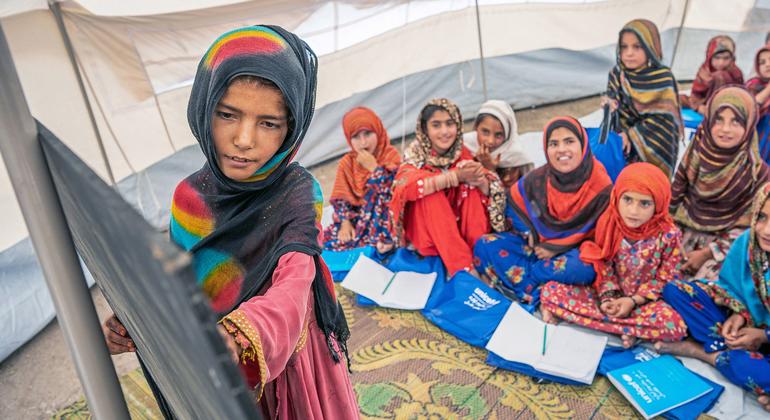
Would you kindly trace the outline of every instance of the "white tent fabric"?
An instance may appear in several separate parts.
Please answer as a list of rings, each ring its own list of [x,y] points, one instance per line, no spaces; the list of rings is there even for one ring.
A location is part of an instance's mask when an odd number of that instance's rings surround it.
[[[350,107],[364,103],[379,112],[393,138],[412,132],[415,111],[431,96],[446,95],[456,100],[467,115],[473,113],[484,100],[475,4],[473,0],[320,1],[316,0],[264,1],[204,0],[182,2],[69,0],[61,3],[66,23],[113,174],[120,180],[194,143],[186,124],[185,108],[197,61],[211,41],[224,30],[260,22],[279,24],[304,36],[320,55],[318,113],[297,159],[309,166],[340,154],[345,148],[339,125],[340,116]],[[706,38],[719,31],[734,36],[739,46],[739,64],[747,71],[755,48],[760,44],[769,20],[763,2],[706,0],[527,1],[482,0],[478,2],[489,96],[508,100],[518,108],[599,93],[604,89],[607,70],[612,66],[614,46],[620,25],[633,18],[644,17],[657,22],[663,34],[666,57],[672,57],[681,17],[686,16],[673,67],[679,78],[691,79],[702,58]],[[14,0],[0,5],[0,16],[33,114],[64,140],[102,176],[107,174],[71,65],[51,12],[41,0]],[[0,251],[17,242],[27,234],[5,173],[0,168],[0,216],[10,228],[0,235]]]
[[[477,20],[475,0],[286,0],[206,0],[182,1],[64,0],[60,4],[88,97],[83,98],[62,37],[46,0],[10,0],[0,3],[0,17],[32,114],[52,130],[98,173],[107,178],[107,164],[102,158],[85,105],[92,106],[111,172],[123,182],[119,190],[157,226],[165,225],[173,178],[202,162],[186,123],[186,105],[197,62],[212,40],[225,30],[257,23],[278,24],[303,36],[320,55],[319,84],[316,116],[297,159],[309,166],[339,155],[347,148],[340,129],[341,115],[355,105],[367,105],[380,114],[392,139],[413,132],[415,115],[430,97],[448,96],[457,102],[467,117],[473,114],[485,99],[482,80],[484,73],[489,97],[506,100],[520,108],[596,94],[605,90],[607,72],[614,63],[614,48],[620,26],[633,18],[649,18],[661,28],[665,60],[680,79],[691,79],[703,58],[708,37],[725,32],[737,40],[739,65],[748,75],[753,55],[770,27],[770,0],[621,0],[603,1],[581,0],[480,0]],[[0,161],[0,216],[4,228],[0,232],[0,286],[11,284],[9,278],[42,277],[26,269],[30,248],[23,240],[27,233],[4,166]],[[481,41],[485,57],[482,71],[479,47]]]

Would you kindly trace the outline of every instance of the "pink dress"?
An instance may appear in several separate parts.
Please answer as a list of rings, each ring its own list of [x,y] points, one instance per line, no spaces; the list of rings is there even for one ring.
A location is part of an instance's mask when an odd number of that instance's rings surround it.
[[[542,288],[541,305],[559,318],[590,328],[619,335],[623,334],[654,341],[671,341],[683,339],[687,333],[686,325],[680,315],[661,299],[662,288],[670,281],[680,279],[681,251],[681,233],[674,227],[651,238],[640,240],[632,244],[624,240],[612,261],[604,264],[593,286],[573,286],[550,281]],[[600,310],[599,306],[603,299],[611,297],[630,297],[634,295],[644,297],[648,302],[634,309],[628,317],[624,318],[609,317]]]
[[[317,325],[314,313],[312,283],[315,276],[315,265],[312,257],[304,253],[290,252],[280,258],[265,292],[243,303],[234,311],[223,318],[222,323],[242,349],[241,367],[249,386],[254,388],[258,404],[266,418],[295,419],[359,419],[358,407],[348,373],[344,355],[340,353],[341,363],[335,363],[332,358],[324,335]]]

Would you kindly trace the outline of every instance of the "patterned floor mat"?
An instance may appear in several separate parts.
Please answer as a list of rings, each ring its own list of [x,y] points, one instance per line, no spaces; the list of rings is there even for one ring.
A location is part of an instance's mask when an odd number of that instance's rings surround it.
[[[363,419],[618,419],[641,418],[604,377],[597,377],[592,386],[581,387],[539,382],[530,377],[491,367],[485,363],[486,351],[469,345],[442,331],[417,312],[356,306],[353,294],[338,287],[338,293],[352,331],[351,341],[352,379]],[[133,419],[161,419],[152,395],[139,370],[120,378]],[[90,419],[86,403],[81,400],[57,413],[54,419]]]

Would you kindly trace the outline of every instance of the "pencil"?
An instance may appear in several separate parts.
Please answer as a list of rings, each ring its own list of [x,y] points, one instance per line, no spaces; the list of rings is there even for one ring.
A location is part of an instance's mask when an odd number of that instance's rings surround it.
[[[382,292],[382,294],[385,294],[391,285],[396,275],[396,273],[394,273],[391,277],[387,284]]]
[[[547,328],[547,326],[549,324],[544,324],[543,338],[542,345],[542,350],[541,355],[545,355],[546,349]]]

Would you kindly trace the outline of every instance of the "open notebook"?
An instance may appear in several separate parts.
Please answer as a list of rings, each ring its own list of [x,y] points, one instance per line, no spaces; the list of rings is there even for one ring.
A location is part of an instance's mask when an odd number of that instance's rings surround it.
[[[424,274],[406,271],[394,273],[365,255],[361,255],[351,269],[341,284],[341,286],[372,300],[380,306],[390,308],[410,310],[419,310],[424,308],[436,280],[436,273]]]
[[[591,385],[607,341],[607,337],[578,330],[566,324],[558,325],[547,324],[529,313],[519,305],[515,303],[511,305],[487,344],[486,349],[507,360],[526,364],[541,372]]]

